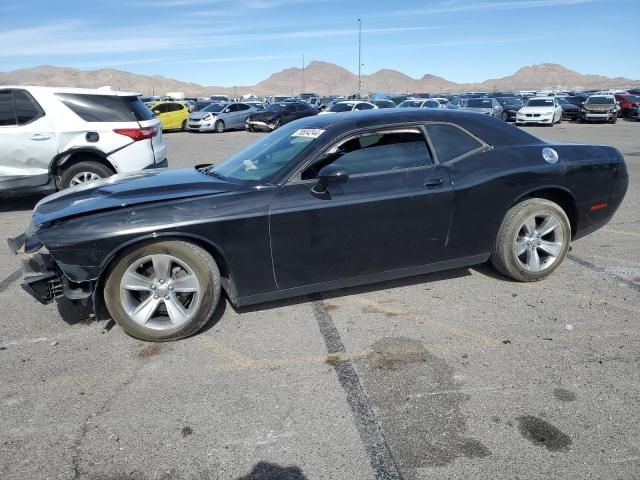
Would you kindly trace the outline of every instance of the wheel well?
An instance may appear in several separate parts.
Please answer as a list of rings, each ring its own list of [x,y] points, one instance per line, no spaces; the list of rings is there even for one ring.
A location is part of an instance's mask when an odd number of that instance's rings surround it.
[[[558,188],[547,188],[545,189],[537,190],[529,193],[525,196],[521,198],[516,202],[514,204],[528,198],[540,198],[552,201],[560,206],[565,212],[570,221],[572,236],[572,238],[577,229],[578,214],[575,199],[570,193],[565,190]]]
[[[106,278],[115,262],[119,257],[123,250],[136,246],[162,241],[180,241],[193,243],[208,252],[214,259],[219,269],[221,280],[221,287],[233,304],[236,304],[237,295],[235,285],[226,260],[216,247],[209,243],[192,237],[172,236],[154,238],[152,239],[142,239],[126,245],[113,254],[100,273],[100,276],[96,282],[94,292],[94,308],[98,319],[108,318],[109,316],[104,300],[104,296],[103,292]]]
[[[116,172],[112,164],[108,160],[96,153],[84,151],[79,151],[70,154],[68,157],[63,157],[57,160],[53,166],[53,174],[59,176],[63,170],[75,164],[82,162],[93,162],[101,164],[109,169],[115,174]]]

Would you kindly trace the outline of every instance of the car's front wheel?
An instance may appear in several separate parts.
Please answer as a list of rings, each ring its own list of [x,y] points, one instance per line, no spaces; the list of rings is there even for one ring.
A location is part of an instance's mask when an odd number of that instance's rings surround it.
[[[221,120],[219,120],[214,123],[215,132],[219,133],[223,133],[225,130],[225,125],[223,121]]]
[[[212,256],[197,245],[182,241],[161,241],[130,248],[120,255],[112,267],[105,282],[104,297],[107,308],[113,319],[130,335],[141,340],[154,341],[168,341],[180,339],[196,333],[211,317],[220,299],[221,287],[219,270]]]
[[[507,212],[500,227],[493,249],[491,257],[492,263],[499,272],[518,281],[527,282],[542,280],[552,273],[561,263],[567,254],[571,238],[571,226],[566,214],[562,208],[555,203],[545,199],[531,198],[516,205]]]

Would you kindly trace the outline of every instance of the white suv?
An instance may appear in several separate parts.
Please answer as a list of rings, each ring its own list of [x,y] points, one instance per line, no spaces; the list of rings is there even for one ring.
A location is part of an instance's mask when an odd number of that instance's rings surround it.
[[[54,191],[120,173],[167,166],[166,152],[160,120],[139,100],[137,94],[101,89],[77,89],[52,87],[0,86],[0,194],[24,191]]]

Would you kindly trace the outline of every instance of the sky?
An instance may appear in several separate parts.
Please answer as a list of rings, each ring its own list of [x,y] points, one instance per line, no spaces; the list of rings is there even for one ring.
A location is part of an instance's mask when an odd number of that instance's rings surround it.
[[[355,73],[358,69],[358,26],[361,19],[362,74],[370,74],[384,68],[396,69],[417,79],[428,73],[457,82],[477,82],[510,75],[524,66],[542,63],[558,63],[579,72],[640,79],[640,62],[636,53],[640,31],[640,0],[253,0],[3,0],[0,4],[0,72],[43,65],[65,66],[88,70],[111,68],[147,75],[158,75],[204,85],[227,86],[253,85],[282,69],[301,66],[315,60],[335,63]]]

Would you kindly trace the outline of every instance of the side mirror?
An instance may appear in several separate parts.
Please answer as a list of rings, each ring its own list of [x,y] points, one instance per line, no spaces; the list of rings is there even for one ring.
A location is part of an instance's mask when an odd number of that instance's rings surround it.
[[[349,176],[348,172],[339,166],[331,165],[327,165],[321,169],[318,175],[318,180],[311,190],[313,194],[322,195],[327,193],[327,188],[330,183],[340,184],[348,182]]]

